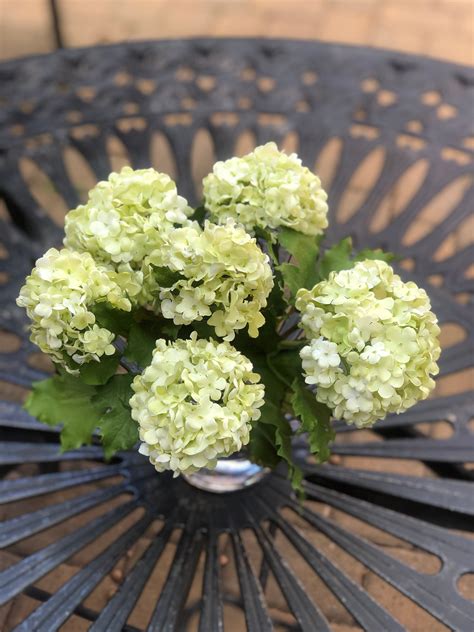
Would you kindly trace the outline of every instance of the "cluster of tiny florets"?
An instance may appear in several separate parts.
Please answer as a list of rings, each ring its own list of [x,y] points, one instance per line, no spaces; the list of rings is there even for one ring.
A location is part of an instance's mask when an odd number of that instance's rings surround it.
[[[316,398],[330,407],[336,417],[359,426],[367,426],[391,413],[400,413],[428,396],[435,384],[431,376],[438,373],[437,360],[440,354],[438,335],[440,331],[427,294],[413,282],[404,283],[386,262],[368,260],[357,263],[352,269],[331,273],[327,281],[320,282],[311,290],[301,289],[297,295],[296,307],[301,313],[301,325],[311,342],[300,351],[306,382],[316,386]]]
[[[273,286],[273,276],[267,255],[262,252],[255,240],[242,228],[229,219],[225,225],[217,225],[206,221],[203,230],[196,224],[176,230],[173,237],[173,244],[168,254],[167,267],[181,276],[169,287],[161,289],[159,296],[161,312],[165,318],[173,319],[175,324],[186,324],[207,319],[207,323],[215,329],[216,335],[230,341],[235,337],[235,332],[247,326],[250,337],[257,337],[259,328],[265,321],[261,311],[267,305],[267,298]],[[149,260],[160,263],[151,256]]]
[[[137,302],[143,304],[150,300],[156,288],[146,257],[152,252],[169,250],[170,237],[176,225],[183,225],[192,211],[184,198],[178,195],[175,183],[169,176],[151,169],[134,170],[125,166],[120,173],[111,173],[107,181],[100,182],[90,191],[87,203],[72,210],[66,215],[64,246],[82,252],[89,252],[97,262],[110,265],[120,274],[118,281],[125,292]]]
[[[96,318],[91,309],[96,304],[106,302],[109,306],[130,312],[131,303],[123,294],[115,279],[116,272],[97,266],[91,255],[87,253],[78,253],[67,249],[57,250],[52,248],[41,257],[22,288],[17,301],[18,305],[25,308],[31,321],[31,340],[44,352],[50,355],[54,361],[63,365],[69,370],[74,370],[74,363],[79,365],[92,360],[98,361],[102,355],[112,355],[115,351],[113,344],[114,334],[96,323]]]
[[[151,364],[133,382],[134,394],[130,401],[133,419],[138,423],[141,443],[140,452],[146,455],[158,471],[171,470],[177,475],[182,472],[190,473],[203,467],[214,468],[218,459],[238,451],[249,442],[251,423],[260,417],[259,408],[264,404],[264,388],[250,361],[227,342],[199,339],[194,332],[190,339],[167,342],[161,339],[157,341]]]
[[[328,225],[327,216],[328,207],[326,202],[327,196],[318,177],[302,164],[296,154],[289,155],[279,151],[275,143],[269,143],[240,158],[232,158],[224,162],[218,162],[214,165],[213,170],[203,181],[204,204],[216,221],[225,221],[230,217],[243,224],[249,232],[256,227],[276,229],[282,226],[291,228],[299,232],[310,235],[320,235]]]

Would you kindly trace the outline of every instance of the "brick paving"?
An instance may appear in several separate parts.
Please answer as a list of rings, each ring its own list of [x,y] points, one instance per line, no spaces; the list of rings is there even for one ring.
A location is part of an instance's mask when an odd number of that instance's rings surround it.
[[[474,2],[469,0],[118,0],[57,0],[65,46],[85,46],[110,43],[134,39],[187,37],[192,36],[257,36],[319,39],[327,41],[376,46],[423,54],[467,64],[473,63]],[[0,59],[54,50],[54,43],[47,0],[0,0]]]

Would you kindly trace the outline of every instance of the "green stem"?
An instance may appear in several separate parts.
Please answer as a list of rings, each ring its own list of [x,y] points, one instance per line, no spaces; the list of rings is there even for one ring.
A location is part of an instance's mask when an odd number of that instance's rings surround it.
[[[268,354],[266,358],[267,364],[270,369],[278,379],[286,385],[289,389],[293,389],[291,383],[287,381],[287,380],[278,370],[273,364],[271,358],[277,355],[279,353],[277,352],[273,352],[270,354]]]
[[[279,348],[282,349],[297,349],[301,348],[307,344],[307,340],[284,340],[279,343]]]
[[[284,326],[288,319],[296,310],[294,306],[295,305],[290,305],[281,317],[278,318],[277,325],[278,329],[281,330]],[[288,331],[292,331],[295,326],[297,326],[297,324],[296,324]]]

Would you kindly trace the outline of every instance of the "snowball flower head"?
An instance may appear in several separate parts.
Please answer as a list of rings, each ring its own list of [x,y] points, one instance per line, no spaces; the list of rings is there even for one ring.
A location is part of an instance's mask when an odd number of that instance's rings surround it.
[[[301,325],[311,342],[300,351],[306,383],[316,386],[316,398],[330,407],[335,416],[358,426],[369,426],[390,413],[400,413],[428,396],[435,384],[431,376],[438,373],[437,361],[440,355],[439,328],[427,294],[413,282],[404,283],[388,264],[382,261],[366,260],[356,264],[352,269],[330,273],[328,280],[318,283],[312,290],[300,289],[297,295],[296,306],[301,313]]]
[[[130,400],[133,419],[139,424],[139,433],[142,443],[139,451],[147,456],[158,471],[173,470],[176,477],[181,472],[190,473],[203,467],[214,468],[218,458],[227,456],[239,450],[248,443],[251,423],[260,417],[259,408],[264,404],[264,388],[250,361],[227,342],[218,343],[212,340],[198,339],[194,331],[190,339],[167,342],[161,339],[157,340],[152,361],[142,374],[135,377],[132,386],[135,393]]]
[[[267,303],[267,298],[273,286],[273,277],[268,257],[259,247],[254,239],[242,228],[229,219],[223,226],[206,221],[203,230],[196,224],[175,230],[172,247],[168,253],[166,261],[160,261],[160,252],[151,256],[150,261],[155,265],[165,265],[178,274],[178,279],[170,286],[160,291],[161,309],[163,317],[173,319],[175,324],[187,324],[205,319],[214,328],[217,335],[229,341],[233,340],[236,331],[248,327],[250,337],[258,337],[258,328],[266,322],[261,312]]]
[[[275,143],[267,143],[242,158],[235,157],[223,162],[217,162],[213,168],[213,172],[203,179],[203,190],[205,205],[214,220],[221,222],[231,217],[243,224],[249,232],[256,226],[275,229],[284,226],[309,235],[320,235],[328,225],[327,216],[328,207],[326,202],[327,196],[318,177],[302,164],[296,154],[287,155],[279,151]]]
[[[120,173],[111,173],[107,181],[99,182],[89,193],[89,201],[66,214],[64,246],[82,252],[89,252],[97,262],[113,265],[115,270],[121,273],[120,282],[130,296],[137,296],[137,301],[143,303],[150,299],[149,294],[155,289],[151,270],[144,263],[145,256],[158,249],[167,250],[170,236],[175,226],[184,224],[192,211],[185,199],[178,195],[175,183],[168,175],[149,169],[135,170],[125,166]],[[147,284],[152,284],[148,293],[141,293],[143,287],[147,288]]]
[[[44,352],[50,355],[54,361],[65,366],[70,372],[74,372],[74,364],[79,365],[92,360],[99,361],[102,355],[112,355],[115,351],[113,344],[114,334],[96,323],[95,315],[91,309],[95,304],[104,302],[113,307],[127,311],[131,310],[131,303],[124,295],[116,281],[116,272],[97,266],[90,253],[81,254],[67,249],[58,250],[51,248],[36,263],[35,267],[23,286],[17,299],[17,304],[25,308],[31,321],[31,340]]]

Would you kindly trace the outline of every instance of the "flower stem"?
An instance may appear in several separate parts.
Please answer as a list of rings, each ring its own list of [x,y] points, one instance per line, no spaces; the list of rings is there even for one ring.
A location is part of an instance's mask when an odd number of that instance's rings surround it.
[[[279,348],[282,349],[297,349],[301,348],[307,344],[307,340],[284,340],[279,343]]]
[[[269,354],[268,354],[266,360],[267,358],[267,363],[270,369],[278,379],[282,382],[291,390],[292,386],[290,382],[283,376],[273,364],[272,359],[273,356],[277,355],[278,352],[273,352]]]

